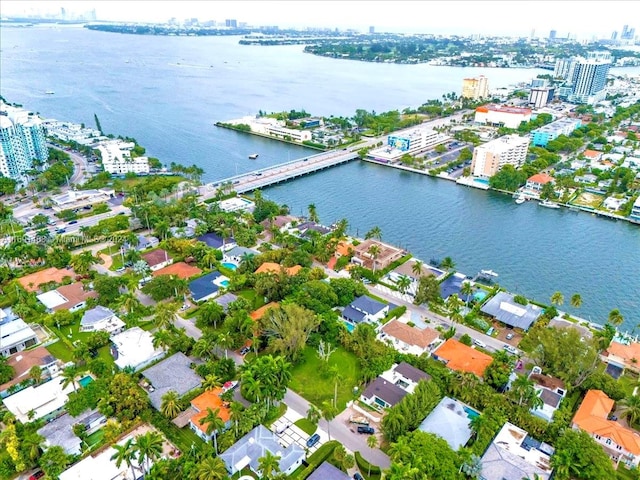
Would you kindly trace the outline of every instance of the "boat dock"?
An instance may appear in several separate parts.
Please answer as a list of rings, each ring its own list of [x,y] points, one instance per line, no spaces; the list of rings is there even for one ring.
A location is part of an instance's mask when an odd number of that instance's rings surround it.
[[[360,157],[357,153],[349,150],[334,150],[273,166],[267,167],[213,182],[202,186],[199,193],[206,199],[214,197],[219,188],[225,186],[239,194],[245,193],[260,189],[329,168],[349,162]]]

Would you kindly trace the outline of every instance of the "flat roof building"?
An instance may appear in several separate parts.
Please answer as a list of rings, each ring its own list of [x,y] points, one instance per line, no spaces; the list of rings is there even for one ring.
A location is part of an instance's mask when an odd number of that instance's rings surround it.
[[[7,357],[37,344],[39,340],[35,332],[20,318],[15,315],[10,307],[4,309],[0,309],[0,355]]]
[[[514,301],[514,296],[506,292],[498,292],[495,296],[488,300],[481,308],[481,312],[492,317],[508,326],[528,330],[531,326],[543,312],[542,308],[530,303],[526,305],[522,305]]]
[[[3,402],[8,410],[15,415],[18,420],[24,423],[39,419],[62,410],[67,402],[69,394],[74,391],[74,387],[71,383],[64,388],[62,387],[63,379],[58,376],[36,387],[32,386],[26,388],[4,399]]]
[[[488,104],[476,108],[474,121],[483,125],[502,126],[514,129],[519,127],[522,122],[527,122],[531,120],[531,109],[527,108],[517,107],[495,104]]]
[[[581,126],[581,120],[578,118],[567,118],[569,117],[560,119],[531,131],[530,135],[532,144],[536,146],[546,146],[551,141],[562,135],[570,135],[575,130]]]
[[[370,151],[367,155],[372,158],[389,162],[399,161],[404,154],[413,155],[420,153],[441,143],[448,139],[448,137],[433,130],[420,127],[412,130],[407,130],[396,132],[387,137],[387,145]]]
[[[527,156],[529,142],[528,138],[513,134],[504,136],[475,147],[472,160],[471,168],[471,172],[474,177],[488,178],[494,175],[507,164],[512,165],[516,168],[520,167],[525,163]]]
[[[111,337],[112,346],[111,350],[115,363],[121,370],[130,367],[136,371],[141,369],[164,356],[165,350],[153,347],[153,339],[152,334],[138,327],[133,327],[118,334]]]
[[[148,157],[141,156],[137,157],[132,156],[131,152],[135,145],[133,142],[124,142],[120,140],[113,140],[106,142],[102,142],[95,148],[99,151],[104,171],[116,175],[123,175],[128,173],[145,174],[150,172]]]

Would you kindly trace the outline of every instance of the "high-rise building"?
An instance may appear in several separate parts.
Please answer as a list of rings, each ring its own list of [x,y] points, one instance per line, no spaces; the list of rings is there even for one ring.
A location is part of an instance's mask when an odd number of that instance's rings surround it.
[[[225,26],[229,28],[237,28],[237,20],[235,19],[226,19],[225,22]]]
[[[489,98],[489,89],[488,80],[486,76],[480,75],[479,77],[471,78],[467,78],[463,79],[462,93],[462,97],[471,99],[476,100],[482,98]]]
[[[48,151],[44,129],[40,120],[36,115],[20,108],[12,107],[0,102],[0,175],[22,182],[26,179],[24,172],[34,169],[34,159],[45,165],[48,158]]]
[[[544,106],[553,100],[554,94],[554,88],[548,87],[533,87],[530,92],[529,99],[529,104],[534,108],[540,108]]]
[[[543,87],[547,86],[548,80],[544,78],[535,78],[531,80],[531,86],[532,88]]]
[[[561,58],[556,60],[554,71],[554,78],[562,78],[566,80],[571,78],[575,64],[575,60],[572,58]]]
[[[611,40],[614,41],[616,41],[618,36],[618,32],[617,31],[613,31],[611,36]]]
[[[620,35],[621,40],[633,40],[635,37],[635,28],[629,28],[629,26],[628,25],[624,25],[622,30],[621,37]]]
[[[507,135],[478,146],[474,149],[471,170],[473,176],[476,177],[488,178],[494,175],[504,166],[508,164],[512,165],[517,168],[525,163],[527,155],[529,142],[528,138],[519,136],[515,135]]]
[[[606,79],[611,63],[611,56],[609,52],[605,51],[588,52],[587,58],[578,57],[575,61],[575,67],[573,73],[569,78],[572,85],[572,92],[567,99],[572,102],[579,103],[593,104],[605,98],[606,94],[605,88],[606,84]]]
[[[555,30],[551,30],[549,35],[549,39],[551,40],[555,40],[557,35],[557,31]]]
[[[369,28],[369,32],[370,34],[374,34],[375,32],[375,28],[374,26],[370,26]]]

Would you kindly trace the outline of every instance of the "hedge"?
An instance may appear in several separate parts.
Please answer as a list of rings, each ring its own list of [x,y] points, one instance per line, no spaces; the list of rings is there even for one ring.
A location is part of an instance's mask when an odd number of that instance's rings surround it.
[[[312,454],[307,460],[308,467],[301,471],[297,478],[304,480],[316,470],[319,466],[321,464],[331,456],[336,448],[340,445],[336,440],[331,440],[319,447],[317,451]]]
[[[379,466],[373,465],[364,459],[360,453],[361,452],[355,451],[354,455],[356,463],[362,475],[369,480],[378,479],[381,477],[381,470]]]

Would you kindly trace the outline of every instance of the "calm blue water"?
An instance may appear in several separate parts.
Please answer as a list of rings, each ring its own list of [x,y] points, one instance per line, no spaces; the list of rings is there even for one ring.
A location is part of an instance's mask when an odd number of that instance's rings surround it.
[[[237,269],[237,265],[233,263],[225,262],[220,264],[222,265],[222,266],[230,270],[234,271]]]
[[[460,88],[463,78],[485,73],[494,87],[528,80],[540,71],[519,69],[465,69],[419,65],[392,65],[333,60],[302,54],[302,47],[240,47],[235,37],[150,37],[91,32],[81,28],[57,27],[19,29],[0,27],[0,93],[10,101],[21,103],[45,116],[93,125],[96,113],[105,131],[134,137],[153,155],[168,163],[196,164],[205,169],[205,182],[309,155],[307,149],[213,127],[214,122],[266,111],[302,109],[317,115],[353,115],[357,108],[379,111],[414,106]],[[567,211],[537,208],[533,203],[516,206],[510,198],[375,165],[352,163],[267,190],[265,195],[290,206],[295,214],[304,213],[311,202],[316,205],[323,224],[347,217],[353,233],[362,235],[374,225],[382,227],[383,239],[407,248],[422,259],[453,257],[459,270],[472,275],[485,268],[499,272],[499,283],[511,290],[546,302],[554,291],[561,290],[567,298],[577,291],[583,296],[583,307],[575,313],[602,323],[611,309],[620,308],[629,329],[640,322],[640,228]],[[251,153],[260,153],[259,160],[247,160]],[[622,69],[634,75],[640,69]]]

